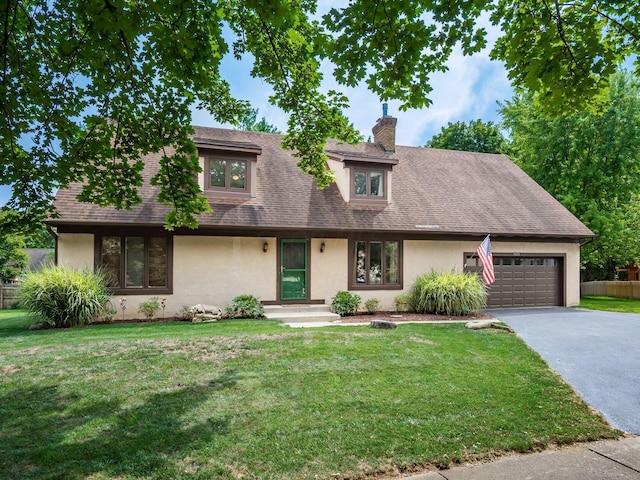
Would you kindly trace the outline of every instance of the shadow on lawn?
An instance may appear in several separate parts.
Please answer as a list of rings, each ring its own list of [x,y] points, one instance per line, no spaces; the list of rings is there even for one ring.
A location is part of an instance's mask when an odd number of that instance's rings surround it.
[[[229,420],[225,417],[193,415],[193,409],[223,390],[233,388],[238,378],[236,371],[228,371],[204,385],[180,386],[175,390],[154,394],[143,403],[130,408],[108,401],[87,403],[81,398],[62,395],[56,386],[12,389],[0,392],[0,478],[85,478],[99,471],[111,477],[147,476],[161,469],[168,473],[179,473],[174,464],[188,456],[201,446],[229,433]]]

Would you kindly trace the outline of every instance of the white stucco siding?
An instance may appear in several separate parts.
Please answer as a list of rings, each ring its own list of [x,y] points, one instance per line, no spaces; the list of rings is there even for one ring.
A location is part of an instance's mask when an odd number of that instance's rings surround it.
[[[324,300],[326,304],[330,304],[333,296],[339,291],[348,289],[348,243],[346,239],[312,239],[310,243],[310,265],[311,283],[310,298],[313,300]],[[324,252],[319,252],[323,241],[325,244],[325,248]]]
[[[173,278],[173,295],[166,296],[181,305],[175,305],[178,309],[185,304],[189,306],[201,303],[213,304],[223,309],[234,297],[243,294],[251,294],[264,301],[272,301],[276,299],[276,277],[277,243],[275,238],[221,237],[191,236],[175,236],[174,241]],[[265,240],[268,244],[267,252],[262,251]]]
[[[89,269],[93,270],[94,266],[94,234],[77,234],[63,233],[58,235],[58,240],[57,244],[58,252],[58,264],[62,266],[66,266],[78,269]]]
[[[223,308],[238,294],[251,294],[264,301],[277,301],[278,283],[277,253],[278,243],[275,237],[233,237],[175,236],[173,246],[173,293],[164,295],[115,295],[112,302],[120,317],[119,299],[123,296],[127,298],[126,318],[141,318],[137,311],[139,303],[153,296],[167,297],[165,315],[174,316],[182,307],[203,303],[213,304]],[[380,300],[380,310],[394,310],[394,297],[409,290],[418,276],[433,271],[463,271],[464,252],[475,252],[479,242],[416,240],[404,240],[403,245],[403,290],[353,290],[365,301],[372,298]],[[339,290],[349,290],[348,239],[313,238],[309,243],[310,300],[324,300],[328,305]],[[504,242],[491,242],[494,255],[560,256],[564,258],[564,299],[567,306],[578,305],[580,298],[580,248],[578,243]],[[78,268],[94,268],[94,236],[90,234],[62,234],[58,237],[58,264]],[[262,251],[265,240],[268,244],[267,252]],[[324,252],[319,250],[324,241]]]
[[[345,202],[350,202],[350,169],[345,167],[343,163],[332,159],[328,159],[327,164],[329,168],[332,172],[334,174],[335,182]]]

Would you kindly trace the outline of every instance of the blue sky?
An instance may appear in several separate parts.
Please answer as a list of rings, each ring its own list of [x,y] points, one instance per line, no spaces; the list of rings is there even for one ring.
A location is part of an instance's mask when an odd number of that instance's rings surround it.
[[[431,78],[432,91],[430,97],[433,103],[429,108],[401,112],[398,108],[400,102],[389,101],[389,113],[398,119],[396,140],[399,145],[422,146],[447,123],[461,121],[467,122],[477,119],[498,122],[498,103],[510,99],[513,92],[502,64],[489,60],[489,47],[472,57],[464,57],[459,50],[454,51],[448,62],[449,71],[435,74]],[[250,77],[251,62],[249,58],[238,62],[230,55],[224,60],[223,74],[230,83],[233,95],[249,101],[253,107],[259,109],[259,117],[265,116],[268,122],[285,132],[287,125],[287,117],[281,110],[269,104],[268,99],[272,89],[265,82]],[[328,64],[323,70],[325,78],[323,89],[334,89],[344,92],[350,100],[350,106],[344,113],[367,140],[373,126],[382,113],[382,102],[364,87],[344,88],[332,80],[331,69]],[[205,112],[194,110],[192,124],[202,126],[222,126]],[[10,196],[10,188],[2,185],[0,189],[0,205],[4,205]],[[489,33],[489,44],[491,47],[498,31],[487,22],[483,22]],[[321,4],[329,5],[332,1],[322,0]]]
[[[455,50],[449,59],[447,72],[434,74],[431,79],[432,90],[430,97],[433,103],[430,107],[402,112],[398,109],[401,102],[389,101],[389,114],[398,118],[397,129],[397,144],[416,146],[423,145],[448,122],[469,121],[477,119],[495,122],[499,120],[497,103],[510,99],[513,93],[503,65],[489,59],[489,51],[500,31],[485,19],[481,22],[488,32],[488,47],[472,57],[463,56],[459,50]],[[229,78],[233,95],[250,101],[252,106],[259,109],[259,118],[263,116],[272,124],[285,132],[287,125],[287,117],[281,110],[269,104],[270,86],[261,80],[250,78],[251,61],[247,59],[240,62],[227,58],[223,67]],[[364,87],[348,88],[340,86],[332,79],[332,68],[328,64],[323,67],[324,79],[323,87],[326,91],[333,89],[346,93],[351,107],[344,113],[367,140],[373,126],[382,113],[382,101]],[[192,124],[202,126],[220,126],[208,115],[202,111],[194,113]],[[338,1],[321,0],[320,4],[325,6]]]

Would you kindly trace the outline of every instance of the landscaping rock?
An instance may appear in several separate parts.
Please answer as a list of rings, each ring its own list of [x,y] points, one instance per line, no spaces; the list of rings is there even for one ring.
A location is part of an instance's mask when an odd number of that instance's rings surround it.
[[[370,323],[370,327],[372,328],[387,329],[394,329],[398,326],[397,325],[396,323],[384,320],[372,320]]]
[[[476,321],[471,321],[466,323],[464,327],[475,330],[490,328],[498,329],[507,331],[514,334],[514,330],[507,326],[494,323],[494,321],[490,320],[480,320]]]
[[[193,316],[192,322],[194,323],[205,322],[214,322],[220,319],[220,317],[216,315],[209,313],[198,313]]]
[[[212,305],[202,304],[198,304],[190,308],[190,312],[193,316],[191,321],[195,323],[202,322],[213,322],[222,319],[222,311],[219,307]]]
[[[470,329],[477,330],[487,328],[491,328],[492,324],[493,324],[493,320],[479,320],[477,321],[472,321],[465,323],[465,327]]]

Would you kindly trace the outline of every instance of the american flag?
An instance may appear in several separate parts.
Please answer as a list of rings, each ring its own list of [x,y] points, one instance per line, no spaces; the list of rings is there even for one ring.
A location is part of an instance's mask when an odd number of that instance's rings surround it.
[[[476,253],[481,262],[483,267],[482,278],[485,283],[489,285],[495,281],[495,275],[493,263],[491,246],[490,241],[490,235],[487,235],[483,242],[479,246],[476,251]]]

